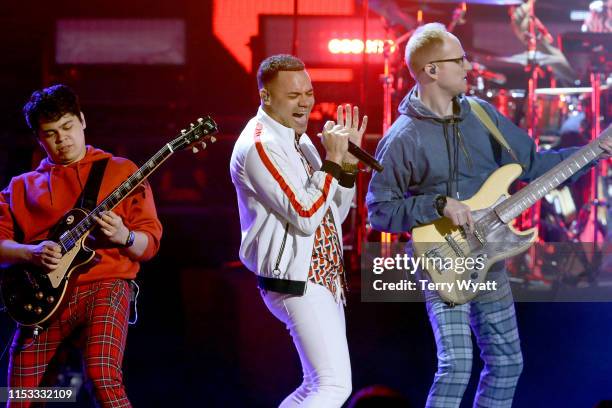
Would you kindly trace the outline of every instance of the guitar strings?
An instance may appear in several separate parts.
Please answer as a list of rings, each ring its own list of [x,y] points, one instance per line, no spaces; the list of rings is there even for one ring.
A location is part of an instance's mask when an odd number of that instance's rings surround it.
[[[91,212],[72,229],[66,234],[67,239],[60,239],[61,244],[68,250],[74,247],[74,246],[82,234],[91,228],[92,228],[93,224],[90,220],[93,215],[99,215],[103,207],[109,207],[109,208],[115,194],[121,187],[127,183],[131,184],[139,179],[144,178],[141,176],[137,176],[146,165],[146,163],[131,175],[118,187],[103,200],[96,208],[101,210]],[[164,154],[169,152],[172,153],[168,146],[166,145],[155,154],[147,163],[156,161],[164,156]],[[74,232],[83,230],[79,234],[78,232],[79,237],[75,237]]]
[[[513,210],[511,209],[512,205],[508,200],[501,202],[497,207],[503,212],[510,211],[511,218],[514,218],[531,206],[536,201],[540,199],[539,195],[541,189],[549,190],[561,184],[555,176],[551,181],[549,176],[559,172],[559,167],[563,162],[553,168],[530,184],[531,189],[523,189],[515,193],[512,197],[514,202],[516,201],[523,202],[527,201],[527,207],[522,209],[520,204]],[[592,146],[587,145],[586,148],[576,153],[568,158],[570,163],[568,167],[562,166],[569,171],[569,176],[566,176],[564,172],[560,171],[565,180],[573,175],[592,160],[598,156],[597,152],[593,150]],[[430,249],[443,256],[461,256],[457,254],[450,244],[441,241],[440,245],[434,247]],[[490,227],[499,221],[496,219],[491,220],[490,213],[474,223],[476,230]],[[458,241],[461,247],[460,239],[464,241],[468,248],[468,252],[472,251],[469,243],[469,239],[464,239],[461,232],[458,228],[456,232],[451,233],[450,238]],[[578,161],[579,158],[586,163],[581,165]],[[587,154],[593,155],[593,159],[589,160]],[[576,169],[572,168],[571,163],[576,164]],[[518,208],[518,214],[513,215]],[[546,181],[547,174],[549,180]]]

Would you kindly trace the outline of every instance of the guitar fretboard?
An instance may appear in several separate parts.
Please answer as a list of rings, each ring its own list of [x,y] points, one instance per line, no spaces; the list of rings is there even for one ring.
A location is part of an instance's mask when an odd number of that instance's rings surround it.
[[[60,244],[65,251],[72,249],[82,236],[92,229],[97,225],[94,216],[99,217],[102,212],[112,210],[140,184],[160,165],[174,153],[169,143],[161,149],[150,159],[103,200],[103,201],[72,229],[64,233],[60,238]]]
[[[495,211],[503,222],[508,223],[533,205],[550,191],[558,186],[572,176],[599,156],[603,151],[599,145],[599,140],[597,139],[582,148],[535,180],[515,194],[495,207]],[[610,132],[609,128],[606,133]]]

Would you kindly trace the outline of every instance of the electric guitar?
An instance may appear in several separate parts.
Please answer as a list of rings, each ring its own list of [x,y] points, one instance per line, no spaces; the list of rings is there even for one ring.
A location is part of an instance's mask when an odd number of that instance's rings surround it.
[[[600,156],[603,150],[599,145],[600,140],[612,137],[612,126],[609,126],[598,138],[582,148],[513,195],[508,195],[508,189],[514,180],[520,176],[522,169],[519,164],[510,164],[499,168],[487,179],[477,193],[469,199],[462,202],[471,208],[475,226],[473,233],[466,228],[454,226],[449,218],[443,217],[433,223],[413,228],[412,235],[415,255],[423,258],[424,267],[442,298],[452,304],[463,304],[473,299],[480,290],[491,289],[485,282],[488,270],[496,262],[524,252],[533,244],[537,237],[537,227],[524,231],[518,231],[509,223],[523,212],[578,171]]]
[[[64,215],[51,231],[47,239],[55,242],[61,247],[62,255],[58,268],[50,272],[40,267],[28,264],[15,264],[0,271],[0,292],[9,315],[21,326],[40,326],[47,322],[61,310],[67,301],[78,276],[86,271],[89,263],[95,258],[95,251],[87,247],[85,241],[92,230],[98,225],[94,218],[103,212],[112,210],[176,151],[201,143],[202,147],[206,147],[206,142],[215,143],[213,134],[217,132],[217,125],[211,117],[199,118],[197,123],[191,125],[189,130],[182,130],[180,135],[167,144],[110,194],[91,212],[80,208],[74,208]],[[36,244],[42,241],[30,243]]]

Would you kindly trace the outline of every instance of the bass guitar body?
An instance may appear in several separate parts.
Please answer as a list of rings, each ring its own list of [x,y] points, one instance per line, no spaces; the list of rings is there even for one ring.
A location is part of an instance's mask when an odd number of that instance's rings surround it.
[[[495,212],[494,207],[509,197],[508,190],[509,186],[521,173],[520,165],[512,164],[501,167],[492,174],[473,197],[463,202],[472,209],[472,213],[476,226],[472,234],[460,227],[453,225],[450,219],[444,217],[433,223],[413,228],[413,244],[416,255],[425,259],[424,267],[443,300],[453,304],[463,304],[473,299],[484,287],[488,271],[494,263],[518,254],[528,249],[537,238],[537,230],[518,231],[511,225],[502,221]]]

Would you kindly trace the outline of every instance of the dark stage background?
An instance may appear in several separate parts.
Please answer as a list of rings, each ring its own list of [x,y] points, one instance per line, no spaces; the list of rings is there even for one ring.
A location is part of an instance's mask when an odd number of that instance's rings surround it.
[[[31,169],[41,157],[19,111],[33,90],[58,82],[68,83],[80,94],[87,121],[87,142],[142,164],[185,125],[203,114],[211,114],[222,128],[218,143],[199,155],[183,152],[172,158],[151,180],[164,230],[161,253],[144,266],[139,278],[142,290],[139,303],[140,321],[130,329],[124,365],[125,381],[130,398],[136,407],[186,406],[235,407],[272,407],[299,384],[301,376],[297,355],[286,331],[266,310],[255,287],[254,277],[237,262],[240,234],[234,190],[229,177],[228,164],[233,142],[243,125],[254,113],[258,104],[254,77],[227,49],[213,31],[213,16],[221,11],[211,1],[177,0],[173,2],[123,1],[114,0],[82,2],[61,0],[53,2],[3,2],[0,18],[0,90],[0,186],[5,187],[12,176]],[[515,395],[515,407],[593,407],[598,400],[612,399],[612,303],[534,304],[516,304],[526,366]],[[387,384],[407,396],[414,406],[422,406],[436,366],[434,341],[423,304],[360,303],[358,291],[352,291],[346,311],[353,370],[354,390],[373,384]],[[68,18],[125,19],[178,19],[185,22],[185,63],[178,65],[68,65],[54,62],[55,20]],[[369,132],[380,133],[382,96],[377,78],[379,65],[366,74],[375,77],[365,87],[368,114],[373,118]],[[586,8],[586,1],[540,1],[543,21],[559,26],[572,25],[560,17],[573,7]],[[359,83],[357,79],[347,87],[321,84],[321,100],[359,102]],[[495,13],[474,7],[475,19],[508,29],[507,11],[495,8]],[[0,314],[0,346],[8,344],[13,327],[7,315]],[[476,348],[473,378],[463,407],[470,407],[480,365]],[[0,384],[6,384],[7,356],[0,361]],[[86,393],[72,406],[89,406]],[[240,3],[219,1],[218,7],[233,7]],[[508,36],[508,47],[520,48],[520,44]],[[466,35],[483,27],[464,27]],[[78,366],[68,375],[78,379]],[[520,74],[513,80],[519,83],[525,79]],[[309,130],[315,134],[317,122]]]

